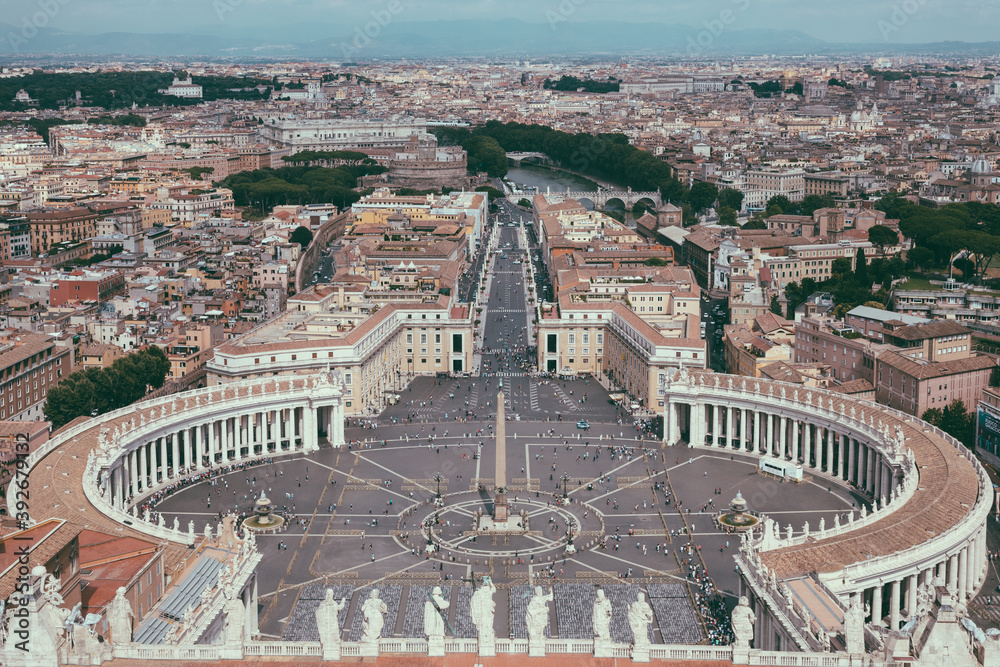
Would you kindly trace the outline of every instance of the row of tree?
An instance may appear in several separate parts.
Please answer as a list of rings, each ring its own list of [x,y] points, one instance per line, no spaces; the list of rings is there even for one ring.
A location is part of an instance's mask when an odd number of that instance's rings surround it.
[[[299,205],[325,203],[332,203],[344,208],[359,200],[361,195],[353,189],[357,186],[357,180],[363,176],[384,173],[386,168],[373,164],[341,165],[337,168],[315,167],[284,167],[277,169],[267,168],[249,172],[241,172],[230,176],[216,185],[231,189],[236,205],[260,209],[262,213],[277,205]]]
[[[24,104],[13,101],[17,92],[23,88],[37,103],[37,109],[56,109],[75,101],[77,91],[85,104],[110,110],[127,108],[135,104],[142,106],[184,106],[222,99],[247,100],[264,100],[270,95],[271,81],[264,79],[221,76],[193,77],[193,82],[203,87],[203,99],[180,98],[159,93],[173,82],[174,72],[135,71],[84,73],[47,73],[36,69],[32,74],[22,77],[0,78],[0,111],[20,111],[29,108]]]
[[[904,236],[913,240],[914,248],[909,251],[908,258],[919,268],[927,268],[933,265],[948,268],[953,257],[958,256],[953,265],[962,272],[966,282],[984,281],[985,270],[1000,252],[1000,206],[977,202],[953,203],[937,209],[917,205],[892,193],[876,203],[876,207],[885,212],[887,217],[899,219],[899,228]]]
[[[590,93],[596,93],[600,94],[620,91],[620,80],[610,78],[606,81],[597,81],[589,79],[580,79],[574,76],[565,75],[556,80],[546,79],[543,83],[543,88],[552,90],[568,92],[575,92],[580,91]]]
[[[111,366],[106,368],[91,368],[76,371],[48,390],[43,410],[46,419],[52,422],[53,428],[58,429],[78,417],[105,413],[131,404],[143,398],[151,390],[161,387],[170,368],[170,362],[162,350],[156,346],[146,348],[115,360]]]

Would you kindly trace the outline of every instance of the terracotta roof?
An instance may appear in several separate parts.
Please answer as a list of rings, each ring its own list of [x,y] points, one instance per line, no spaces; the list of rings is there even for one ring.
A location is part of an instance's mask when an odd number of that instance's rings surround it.
[[[914,341],[950,335],[960,335],[970,333],[970,330],[953,320],[935,320],[922,324],[918,324],[907,326],[894,330],[890,335],[898,339]]]
[[[901,355],[895,352],[886,352],[878,357],[878,363],[884,364],[916,379],[920,380],[972,372],[994,367],[998,364],[991,356],[976,356],[958,360],[935,362],[918,361]]]

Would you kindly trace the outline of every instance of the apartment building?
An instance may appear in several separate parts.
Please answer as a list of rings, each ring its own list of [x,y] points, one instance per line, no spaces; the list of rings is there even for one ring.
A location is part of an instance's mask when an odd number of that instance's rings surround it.
[[[96,227],[98,219],[102,218],[104,214],[80,207],[73,207],[61,209],[30,212],[26,216],[30,229],[31,252],[36,255],[47,252],[51,246],[64,243],[77,243],[96,235]]]
[[[56,340],[48,335],[20,332],[15,332],[0,338],[0,420],[21,421],[33,421],[43,419],[42,409],[48,389],[56,384],[73,370],[73,352],[71,348],[58,346]]]
[[[944,408],[956,399],[962,401],[968,409],[976,405],[989,382],[992,370],[998,363],[990,356],[972,356],[948,361],[932,362],[925,359],[917,359],[895,352],[886,352],[877,358],[877,371],[875,380],[876,400],[881,403],[918,417],[931,408]]]
[[[103,302],[124,291],[126,286],[124,273],[116,271],[104,271],[76,270],[71,272],[60,275],[53,280],[49,292],[49,306],[58,306],[73,302],[82,302],[86,301]]]
[[[801,364],[821,364],[829,366],[832,378],[840,384],[862,379],[874,383],[876,358],[884,352],[897,349],[892,346],[873,342],[859,336],[842,322],[823,317],[806,317],[795,324],[794,348],[794,362]]]

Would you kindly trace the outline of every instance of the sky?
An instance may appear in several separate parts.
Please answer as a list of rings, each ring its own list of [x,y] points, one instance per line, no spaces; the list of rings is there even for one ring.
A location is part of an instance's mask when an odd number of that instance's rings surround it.
[[[0,22],[17,25],[47,7],[55,7],[47,27],[93,34],[114,31],[149,33],[183,33],[255,36],[267,36],[271,30],[285,38],[297,35],[311,40],[372,19],[375,13],[386,13],[392,4],[394,21],[407,22],[440,19],[490,19],[512,18],[542,24],[557,16],[569,21],[593,22],[616,21],[704,26],[729,10],[735,18],[729,29],[779,28],[800,30],[821,40],[837,43],[922,43],[954,40],[972,42],[997,40],[1000,23],[1000,0],[0,0]]]

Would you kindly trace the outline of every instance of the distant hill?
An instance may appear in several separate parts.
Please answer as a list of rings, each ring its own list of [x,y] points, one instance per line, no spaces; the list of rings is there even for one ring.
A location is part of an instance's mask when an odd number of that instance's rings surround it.
[[[329,37],[322,39],[299,38],[289,29],[235,31],[219,28],[221,34],[171,34],[119,32],[86,34],[42,27],[30,40],[0,39],[0,57],[7,61],[29,55],[72,56],[195,57],[243,59],[305,57],[338,60],[367,60],[379,58],[596,56],[655,55],[707,58],[716,56],[875,53],[949,53],[975,55],[998,52],[1000,43],[943,42],[932,44],[838,44],[826,42],[799,30],[731,29],[727,26],[713,33],[708,27],[673,24],[576,21],[553,14],[546,23],[528,23],[518,19],[408,22],[399,21],[386,25],[331,25],[324,31]],[[0,36],[20,35],[19,27],[0,22]]]

